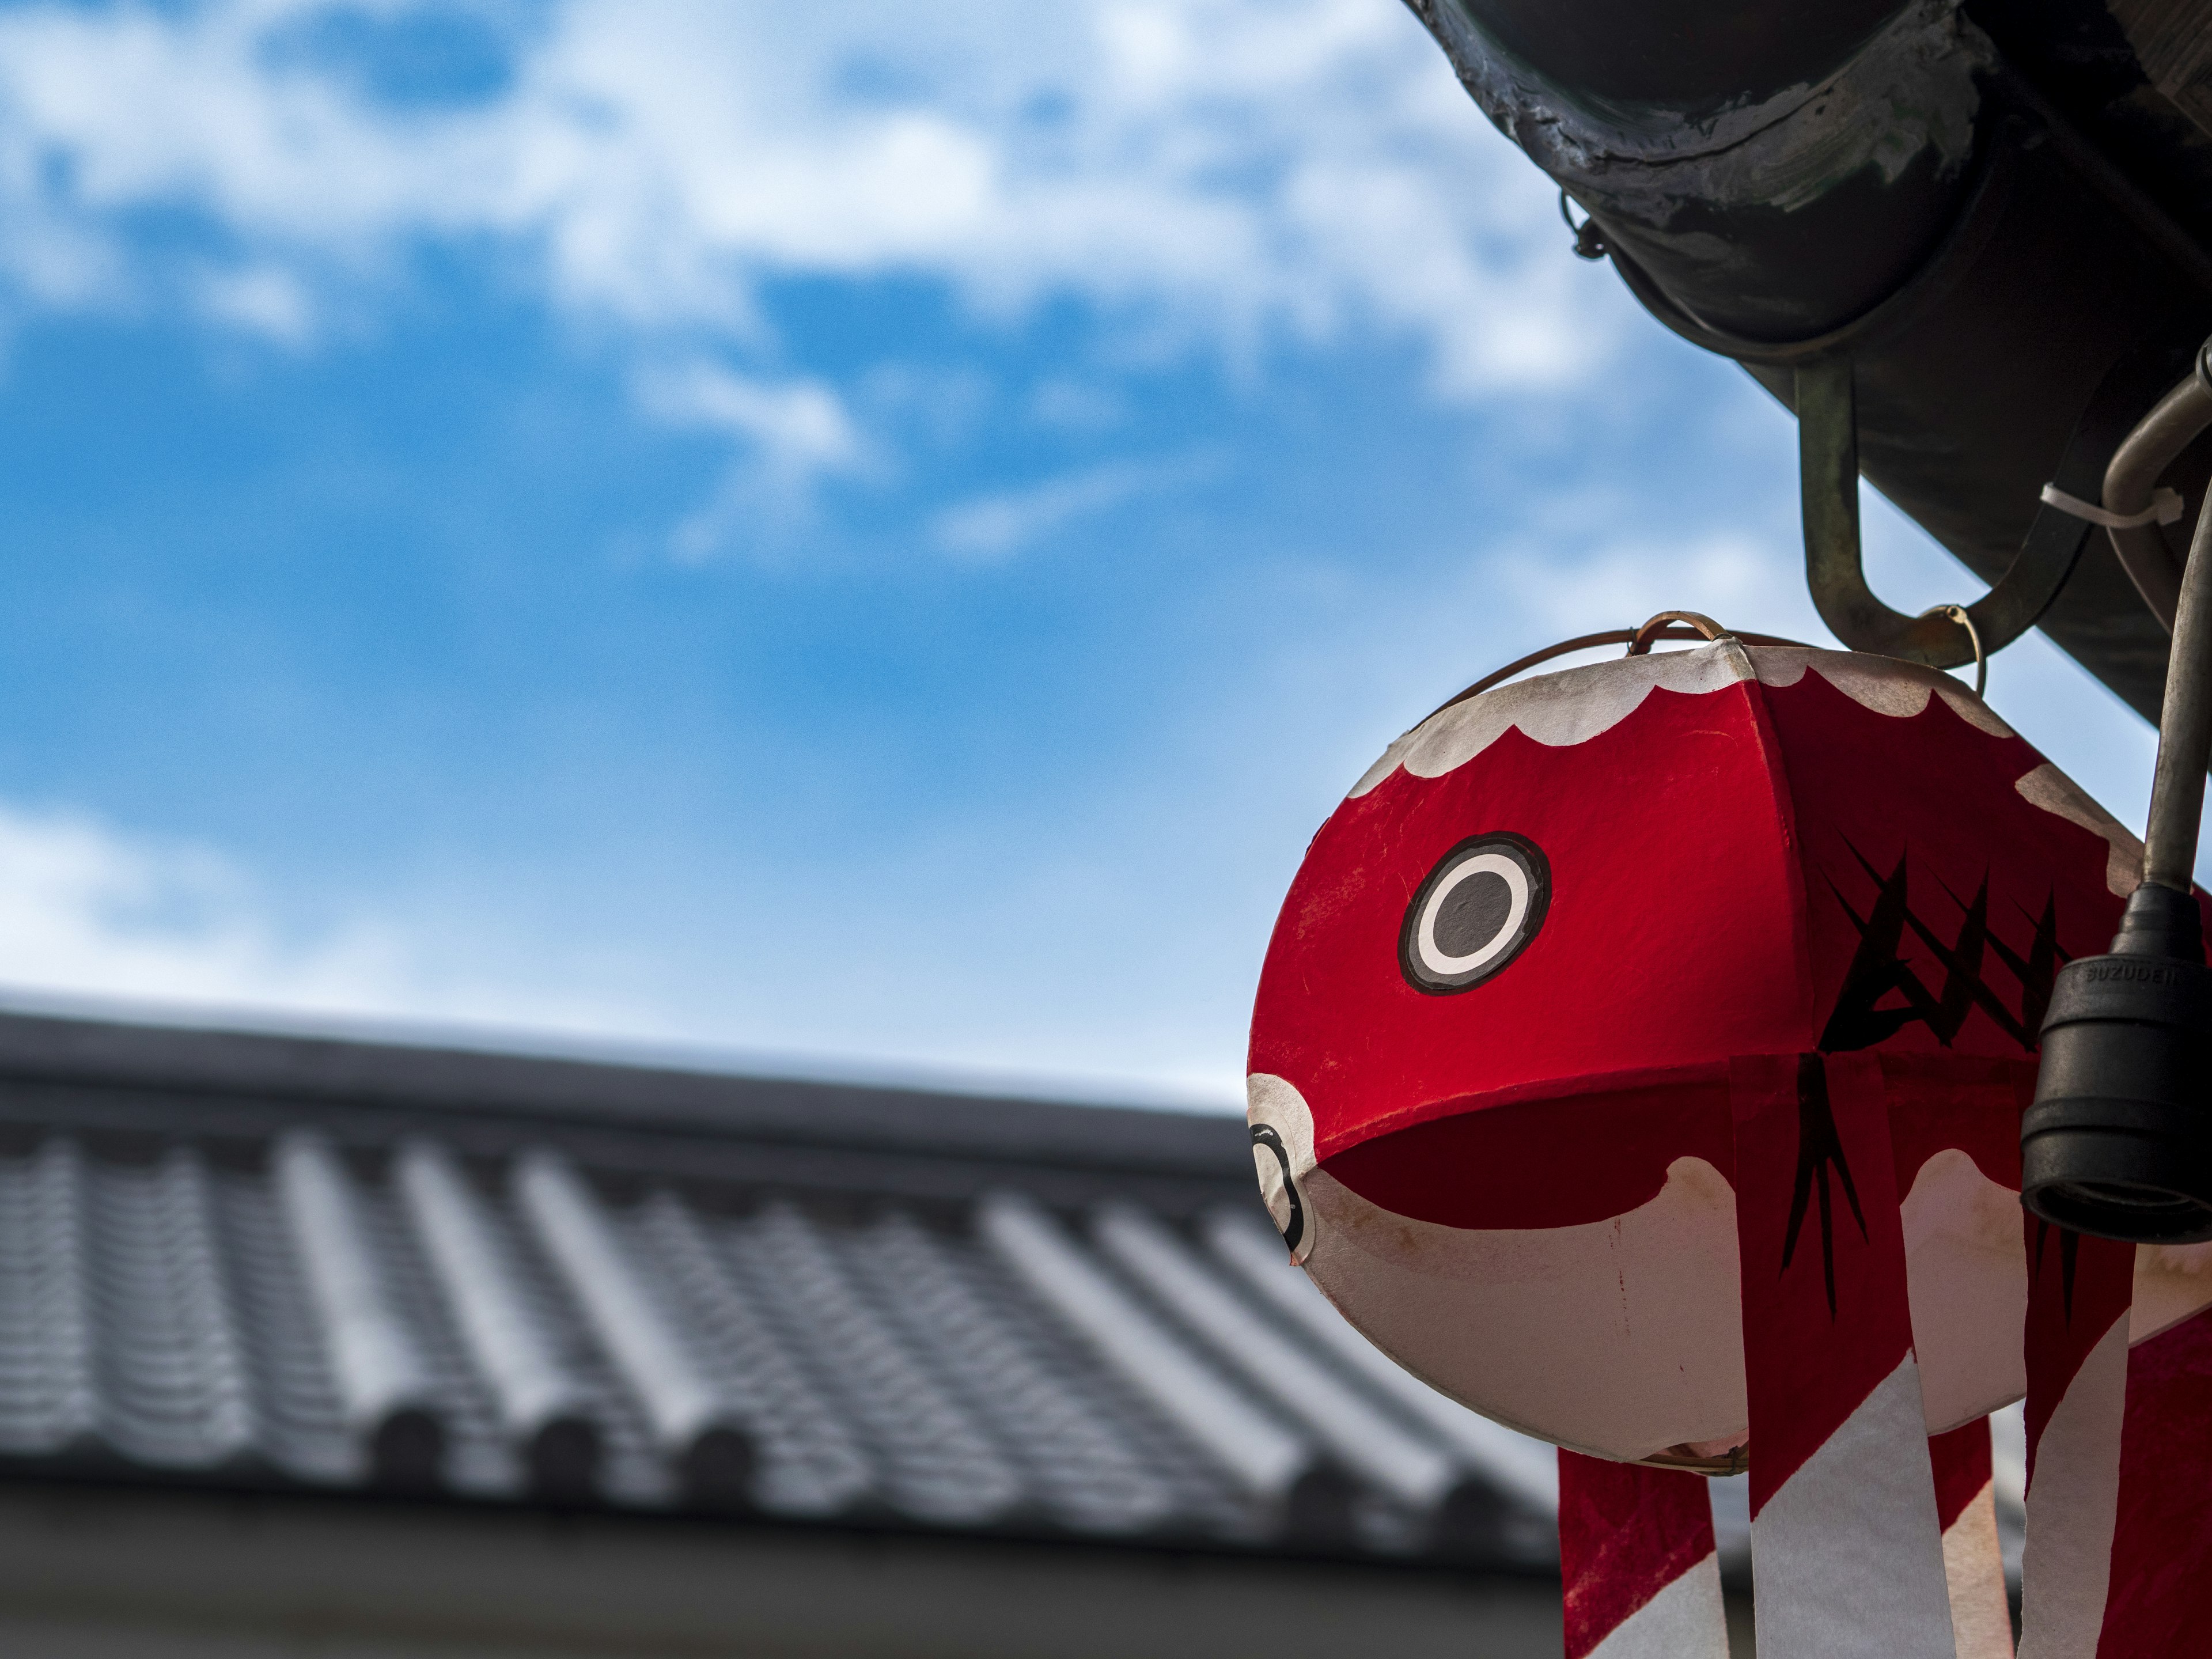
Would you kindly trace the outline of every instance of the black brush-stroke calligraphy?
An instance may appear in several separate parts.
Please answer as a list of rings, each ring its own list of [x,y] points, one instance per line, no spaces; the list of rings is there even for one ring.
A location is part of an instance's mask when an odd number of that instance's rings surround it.
[[[1948,939],[1911,905],[1911,853],[1903,850],[1887,875],[1846,839],[1850,854],[1876,888],[1873,902],[1863,916],[1832,877],[1823,877],[1859,938],[1814,1053],[1801,1055],[1798,1066],[1799,1148],[1781,1268],[1789,1269],[1808,1208],[1817,1207],[1821,1237],[1824,1283],[1832,1320],[1838,1314],[1830,1174],[1841,1184],[1863,1239],[1867,1231],[1827,1090],[1824,1056],[1874,1048],[1914,1023],[1923,1025],[1945,1048],[1953,1045],[1973,1009],[1979,1008],[2022,1049],[2033,1050],[2059,966],[2069,958],[2057,944],[2055,892],[2047,895],[2039,916],[2017,906],[2033,928],[2027,952],[2016,951],[1990,928],[1988,872],[1970,901],[1936,878],[1960,915]],[[1907,932],[1934,957],[1943,975],[1940,989],[1932,990],[1905,958]],[[1993,955],[2020,987],[2018,1008],[2010,1007],[1988,982],[1984,964]],[[2069,1321],[2077,1237],[2062,1237],[2063,1292]]]

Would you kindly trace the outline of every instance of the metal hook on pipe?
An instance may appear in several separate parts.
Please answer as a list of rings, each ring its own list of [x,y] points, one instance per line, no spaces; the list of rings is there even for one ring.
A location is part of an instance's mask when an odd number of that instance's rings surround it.
[[[1947,669],[1979,661],[2010,643],[2039,619],[2070,577],[2086,539],[2087,526],[2053,510],[2039,511],[2014,562],[1990,592],[1967,607],[1940,606],[1915,617],[1893,610],[1873,592],[1863,571],[1858,507],[1857,422],[1853,363],[1841,353],[1801,363],[1796,368],[1796,400],[1800,428],[1801,492],[1808,586],[1822,622],[1849,647]]]
[[[1966,629],[1973,651],[1973,663],[1975,669],[1975,694],[1978,699],[1985,694],[1988,659],[1970,611],[1965,607],[1955,605],[1940,605],[1921,613],[1923,617],[1941,614]]]
[[[1581,259],[1594,261],[1606,258],[1610,251],[1601,228],[1594,216],[1588,214],[1578,224],[1573,216],[1567,191],[1562,185],[1559,198],[1561,217],[1575,237],[1572,252]]]

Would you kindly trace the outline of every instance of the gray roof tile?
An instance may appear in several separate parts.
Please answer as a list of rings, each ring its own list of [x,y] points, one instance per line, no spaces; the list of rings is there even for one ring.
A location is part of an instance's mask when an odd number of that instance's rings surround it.
[[[123,1083],[100,1078],[82,1032],[46,1048],[36,1081],[11,1081],[6,1065],[33,1040],[0,1015],[0,1470],[347,1490],[379,1486],[462,1501],[740,1511],[770,1519],[1402,1556],[1438,1549],[1534,1563],[1549,1552],[1550,1454],[1438,1397],[1374,1353],[1291,1267],[1244,1195],[1243,1169],[1182,1129],[1148,1162],[1139,1117],[1091,1111],[1115,1157],[1085,1163],[1058,1127],[1013,1133],[1008,1158],[980,1157],[1005,1102],[934,1149],[920,1131],[886,1136],[890,1103],[866,1102],[864,1146],[833,1121],[813,1148],[798,1146],[783,1106],[774,1146],[703,1130],[707,1084],[685,1082],[681,1122],[655,1127],[645,1085],[629,1087],[620,1121],[593,1128],[571,1085],[557,1114],[533,1117],[500,1092],[551,1075],[536,1060],[509,1076],[480,1056],[465,1074],[492,1108],[444,1104],[419,1054],[386,1075],[369,1049],[328,1056],[325,1074],[378,1083],[364,1104],[196,1085],[186,1043],[169,1094],[149,1075],[162,1044],[134,1036]],[[256,1074],[252,1039],[223,1037],[221,1078]],[[56,1052],[88,1076],[55,1078]]]
[[[371,1220],[367,1202],[328,1138],[304,1129],[283,1135],[273,1151],[273,1173],[277,1195],[306,1282],[310,1311],[336,1390],[343,1429],[360,1459],[386,1484],[419,1486],[434,1485],[443,1458],[447,1418],[434,1395],[419,1322],[404,1317],[398,1304],[390,1266],[391,1230]]]
[[[1431,1440],[1402,1425],[1293,1337],[1272,1324],[1231,1290],[1190,1246],[1157,1218],[1133,1205],[1117,1202],[1105,1206],[1094,1220],[1093,1233],[1105,1249],[1166,1304],[1191,1330],[1211,1334],[1214,1346],[1245,1380],[1358,1474],[1408,1506],[1425,1510],[1439,1504],[1457,1481],[1452,1458]]]
[[[694,1497],[708,1498],[741,1494],[750,1481],[754,1434],[744,1400],[712,1369],[663,1289],[667,1276],[652,1259],[651,1241],[636,1239],[626,1220],[610,1214],[589,1186],[559,1153],[534,1147],[516,1165],[512,1184],[517,1206],[528,1218],[539,1247],[554,1265],[598,1342],[641,1413],[673,1477]]]
[[[73,1140],[48,1139],[31,1157],[0,1170],[0,1310],[11,1336],[0,1370],[0,1447],[18,1454],[53,1455],[92,1443],[103,1425],[96,1368],[94,1295],[89,1261],[88,1193],[81,1152]]]
[[[499,1435],[515,1449],[533,1489],[556,1496],[589,1492],[599,1469],[601,1434],[591,1409],[592,1389],[552,1332],[539,1295],[526,1283],[515,1252],[501,1236],[483,1198],[468,1182],[453,1156],[436,1142],[417,1136],[403,1145],[395,1161],[396,1186],[471,1369],[483,1384]]]
[[[94,1165],[88,1185],[93,1231],[104,1242],[91,1277],[106,1341],[99,1352],[104,1435],[123,1455],[158,1467],[218,1468],[248,1458],[256,1431],[240,1324],[225,1283],[209,1178],[203,1159],[191,1148],[175,1148],[149,1169]]]

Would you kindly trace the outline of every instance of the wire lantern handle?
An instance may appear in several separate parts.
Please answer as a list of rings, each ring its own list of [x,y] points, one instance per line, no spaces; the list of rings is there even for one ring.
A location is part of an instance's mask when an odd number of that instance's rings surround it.
[[[1568,639],[1526,655],[1487,675],[1431,711],[1431,715],[1480,694],[1540,664],[1574,652],[1613,644],[1626,645],[1629,657],[1648,654],[1657,641],[1715,641],[1730,637],[1749,645],[1809,648],[1802,642],[1778,636],[1731,630],[1698,612],[1663,611],[1637,628],[1606,630]]]

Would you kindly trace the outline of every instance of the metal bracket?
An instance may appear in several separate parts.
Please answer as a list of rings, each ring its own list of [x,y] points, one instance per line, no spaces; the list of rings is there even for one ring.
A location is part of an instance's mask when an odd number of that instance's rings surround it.
[[[1824,623],[1848,647],[1945,669],[1971,664],[2019,638],[2044,614],[2071,575],[2087,538],[2088,525],[2047,507],[2039,510],[2012,566],[1988,593],[1965,610],[1971,626],[1952,617],[1948,606],[1916,617],[1894,611],[1873,593],[1863,569],[1859,515],[1856,401],[1851,359],[1842,355],[1796,366],[1796,384],[1807,575],[1814,605]]]
[[[1938,611],[1916,617],[1893,611],[1872,592],[1863,570],[1858,515],[1856,399],[1851,357],[1840,353],[1796,365],[1796,400],[1800,426],[1801,485],[1808,586],[1821,620],[1848,646],[1946,669],[1967,664],[1994,653],[2039,622],[2069,580],[2093,533],[2087,523],[2048,504],[2040,505],[2009,568],[1987,593],[1966,610],[1971,629]],[[2102,495],[2104,468],[2136,419],[2190,363],[2188,350],[2155,331],[2128,350],[2110,368],[2079,415],[2051,480],[2064,491],[2093,501]]]

